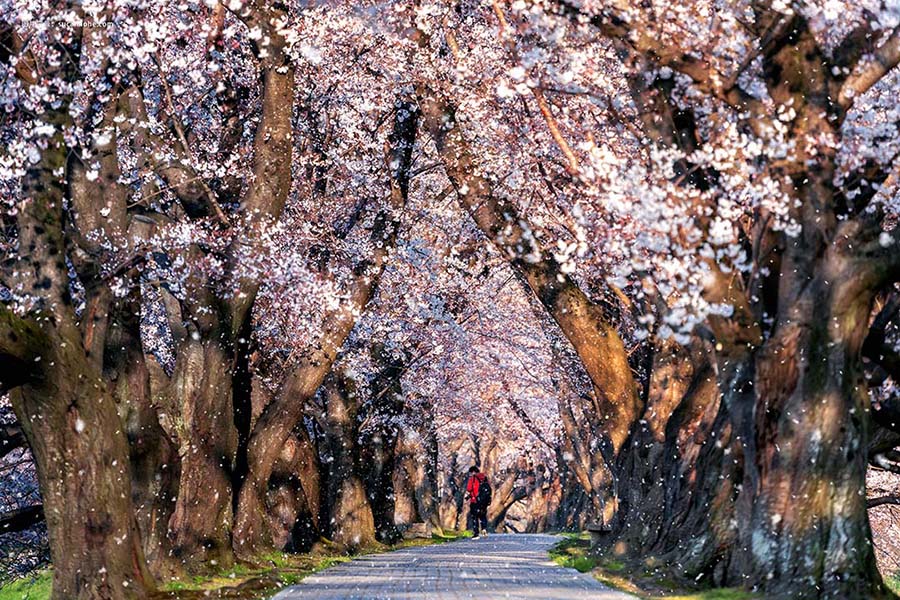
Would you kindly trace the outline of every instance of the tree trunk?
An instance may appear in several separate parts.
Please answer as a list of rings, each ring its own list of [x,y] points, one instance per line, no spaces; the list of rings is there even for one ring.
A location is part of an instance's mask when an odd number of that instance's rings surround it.
[[[440,519],[442,527],[450,529],[459,530],[466,527],[466,511],[464,495],[468,476],[468,469],[478,462],[479,450],[477,440],[468,434],[445,442],[444,453],[451,458],[441,477]]]
[[[106,369],[128,441],[131,470],[132,498],[143,550],[151,572],[158,579],[172,578],[180,573],[180,565],[174,561],[169,551],[168,526],[177,494],[180,466],[177,450],[159,423],[157,410],[151,403],[150,377],[141,346],[137,307],[129,306],[130,317],[118,311],[110,327],[106,345]]]
[[[488,520],[491,528],[496,529],[504,520],[508,511],[514,504],[527,497],[528,491],[522,479],[523,473],[514,467],[503,473],[503,479],[498,482],[496,478],[489,475],[489,480],[493,479],[494,492],[492,501],[487,512]]]
[[[417,499],[417,491],[424,483],[424,473],[419,468],[420,445],[411,437],[417,433],[413,431],[403,431],[399,434],[395,449],[394,468],[392,486],[394,490],[394,520],[396,525],[407,526],[423,520],[419,513]]]
[[[865,481],[870,424],[869,399],[863,378],[860,351],[867,331],[874,295],[868,270],[831,247],[817,267],[818,276],[805,287],[795,303],[780,318],[775,332],[757,356],[756,375],[755,453],[748,454],[748,466],[739,503],[740,544],[731,568],[732,576],[758,582],[767,593],[798,598],[867,598],[888,597],[876,568],[867,515]]]
[[[233,359],[229,351],[214,341],[215,335],[205,335],[195,339],[190,335],[183,341],[174,372],[164,392],[168,399],[158,402],[166,412],[163,421],[175,418],[170,426],[178,442],[178,452],[181,461],[177,497],[169,526],[173,554],[188,572],[198,573],[221,570],[231,565],[234,560],[231,543],[232,517],[232,491],[231,476],[237,448],[237,432],[233,419],[232,382]]]
[[[294,476],[298,478],[302,489],[304,503],[295,518],[291,534],[291,539],[286,549],[296,551],[307,551],[322,535],[322,528],[321,517],[322,509],[321,466],[317,450],[312,441],[306,429],[301,428],[297,433],[296,441],[298,466],[293,469]]]
[[[74,326],[65,323],[66,315],[56,314],[57,322],[62,321],[62,332],[46,331],[47,344],[41,360],[52,367],[43,372],[41,379],[15,389],[11,395],[13,406],[25,428],[38,472],[48,529],[53,567],[53,598],[61,600],[78,599],[124,599],[143,598],[152,587],[152,579],[146,568],[133,512],[128,464],[128,449],[112,396],[107,393],[100,373],[89,364],[82,350],[80,336]]]
[[[393,483],[395,448],[397,444],[398,433],[394,425],[365,435],[361,441],[362,463],[365,469],[365,488],[372,508],[378,540],[384,543],[394,543],[401,537],[394,522],[395,504],[395,494]]]
[[[416,522],[427,522],[436,528],[445,525],[439,515],[439,502],[437,456],[438,452],[436,434],[432,422],[425,417],[426,422],[400,431],[395,448],[393,483],[395,511],[395,520],[396,524],[409,525]]]
[[[319,527],[319,513],[318,459],[305,431],[300,431],[297,436],[290,437],[285,444],[281,455],[276,463],[268,488],[266,503],[266,523],[260,525],[268,528],[273,541],[273,546],[278,550],[287,549],[296,552],[308,551],[320,536]]]
[[[366,424],[360,433],[361,462],[364,468],[366,491],[372,507],[378,541],[392,543],[400,539],[401,535],[394,522],[395,504],[395,494],[393,479],[400,424],[399,420],[404,408],[403,389],[400,381],[409,359],[405,356],[393,356],[380,344],[374,344],[370,351],[373,361],[379,368],[378,374],[368,386],[371,392],[364,405],[364,413],[361,418]]]
[[[245,462],[237,463],[238,433],[235,420],[245,427],[249,410],[247,372],[242,368],[247,359],[249,322],[259,286],[258,278],[244,276],[243,263],[255,259],[272,224],[279,219],[292,185],[294,69],[285,51],[286,42],[275,24],[284,18],[284,5],[248,5],[235,15],[263,31],[265,50],[259,53],[261,110],[253,142],[252,176],[231,223],[238,231],[226,251],[225,270],[231,294],[223,298],[218,283],[212,283],[202,270],[191,274],[190,293],[181,304],[161,289],[178,349],[175,370],[171,377],[153,367],[154,403],[160,407],[160,421],[169,436],[177,442],[180,464],[178,495],[168,529],[174,555],[190,572],[215,571],[232,564],[233,479],[239,482]],[[228,222],[209,186],[190,183],[203,178],[175,160],[159,164],[157,146],[167,149],[167,145],[142,128],[137,128],[138,151],[145,167],[156,169],[191,215],[200,209]],[[143,121],[147,112],[139,93],[134,90],[127,99],[133,117]],[[189,263],[205,252],[192,246],[185,257]],[[190,155],[189,149],[181,146],[175,154]],[[241,429],[243,443],[248,431]]]
[[[0,389],[11,390],[12,406],[29,442],[40,484],[54,569],[52,597],[56,600],[86,599],[107,600],[144,598],[154,587],[142,553],[132,506],[127,444],[112,395],[108,392],[101,369],[103,340],[103,329],[92,339],[93,320],[86,324],[87,333],[80,331],[70,297],[67,257],[66,182],[78,174],[68,171],[70,149],[63,133],[71,127],[69,84],[79,81],[78,63],[81,49],[81,29],[69,36],[51,24],[46,34],[59,49],[59,61],[48,60],[34,67],[62,84],[55,104],[35,117],[52,131],[38,162],[29,166],[22,180],[21,203],[16,219],[18,256],[13,267],[13,288],[34,298],[33,318],[18,319],[5,304],[0,305]],[[116,176],[107,170],[98,182],[98,194],[116,187]],[[88,305],[106,292],[101,281],[88,294]]]
[[[359,444],[358,399],[354,384],[342,375],[334,375],[326,385],[325,400],[325,437],[329,452],[327,487],[327,505],[329,512],[330,539],[340,546],[351,550],[372,545],[376,542],[374,517],[362,478],[362,468]]]
[[[737,401],[737,394],[729,393],[723,401],[719,391],[728,381],[718,382],[713,352],[699,340],[688,347],[666,342],[656,353],[646,413],[623,458],[620,483],[622,492],[621,519],[617,524],[616,547],[635,557],[653,556],[655,560],[678,565],[678,577],[724,586],[730,551],[736,542],[735,523],[735,502],[742,474],[742,452],[734,438],[728,404]]]
[[[842,255],[840,247],[831,246],[811,271],[818,274],[801,290],[796,300],[784,299],[772,334],[764,345],[747,341],[757,336],[739,305],[736,318],[712,325],[718,341],[715,352],[695,342],[694,349],[664,348],[657,357],[644,428],[636,433],[622,469],[629,493],[623,497],[624,522],[616,541],[631,556],[677,566],[676,576],[717,584],[753,587],[775,598],[888,598],[876,569],[867,518],[865,485],[870,429],[869,400],[863,380],[860,350],[867,331],[874,292],[871,274],[863,265]]]

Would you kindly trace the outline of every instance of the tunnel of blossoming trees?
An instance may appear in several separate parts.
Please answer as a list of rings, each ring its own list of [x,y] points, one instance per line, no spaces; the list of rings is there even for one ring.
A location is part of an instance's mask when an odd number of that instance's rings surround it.
[[[305,554],[324,544],[349,554],[420,532],[466,529],[466,470],[477,463],[493,484],[488,527],[505,532],[602,531],[592,552],[634,565],[651,565],[674,581],[759,592],[769,598],[894,598],[887,584],[900,567],[896,505],[900,504],[900,187],[900,6],[894,1],[541,0],[444,2],[0,0],[0,584],[52,563],[53,599],[144,599],[174,578],[202,576],[280,552]]]

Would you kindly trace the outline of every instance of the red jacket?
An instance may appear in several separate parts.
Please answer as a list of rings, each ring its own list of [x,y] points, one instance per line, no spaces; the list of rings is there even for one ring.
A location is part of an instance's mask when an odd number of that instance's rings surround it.
[[[477,500],[479,489],[481,484],[486,478],[485,474],[478,472],[471,476],[468,481],[466,488],[466,490],[469,496],[469,500],[470,504],[474,504]]]

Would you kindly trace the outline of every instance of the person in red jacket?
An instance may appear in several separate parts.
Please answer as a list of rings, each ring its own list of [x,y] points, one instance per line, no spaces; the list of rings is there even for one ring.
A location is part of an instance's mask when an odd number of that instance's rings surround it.
[[[466,494],[470,506],[469,517],[472,522],[473,539],[479,539],[482,529],[487,536],[487,518],[486,513],[491,500],[492,492],[490,484],[485,474],[480,472],[476,466],[472,466],[469,470],[469,478],[466,487]]]

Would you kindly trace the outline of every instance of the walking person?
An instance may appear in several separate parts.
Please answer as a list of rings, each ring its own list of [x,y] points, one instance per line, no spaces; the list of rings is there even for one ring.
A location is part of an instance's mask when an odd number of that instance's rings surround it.
[[[480,539],[482,529],[487,536],[487,510],[492,498],[492,490],[485,474],[479,471],[476,466],[472,466],[469,470],[469,478],[466,487],[466,495],[469,501],[469,517],[472,521],[473,539]]]

